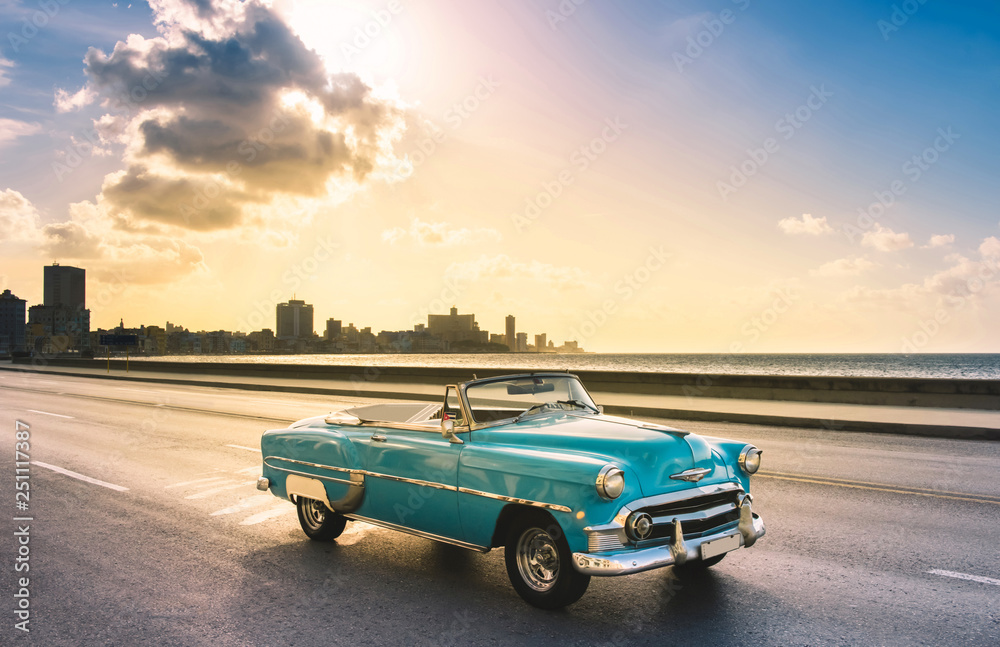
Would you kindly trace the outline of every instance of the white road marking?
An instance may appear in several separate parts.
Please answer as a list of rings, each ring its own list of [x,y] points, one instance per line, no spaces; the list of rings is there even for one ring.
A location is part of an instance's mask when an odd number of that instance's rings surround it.
[[[279,507],[268,510],[254,515],[243,520],[240,525],[255,525],[276,517],[294,513],[297,509],[293,506],[286,503]]]
[[[74,417],[66,415],[58,414],[47,412],[37,410],[33,410],[29,409],[28,411],[31,412],[46,415],[69,419],[74,419]]]
[[[86,476],[60,467],[37,461],[31,461],[32,465],[36,465],[85,482],[104,487],[121,492],[127,492],[128,488],[103,481]]]
[[[182,482],[169,485],[164,487],[166,489],[204,483],[214,481],[229,480],[225,477],[220,477],[214,477]]]
[[[986,577],[944,570],[935,569],[928,571],[926,573],[947,577],[977,582],[980,583],[1000,586],[1000,579],[997,579]]]
[[[261,466],[256,465],[247,468],[236,471],[235,473],[239,474],[258,473],[261,471]]]
[[[249,451],[260,453],[262,451],[258,448],[256,448],[239,445],[231,444],[224,445],[232,448],[243,449]]]
[[[260,506],[274,500],[273,495],[267,494],[262,494],[249,497],[237,504],[215,512],[211,513],[211,516],[216,516],[230,514]]]
[[[221,486],[190,495],[184,498],[191,500],[205,498],[214,494],[221,492],[249,486],[255,484],[257,481],[248,481],[239,483]]]

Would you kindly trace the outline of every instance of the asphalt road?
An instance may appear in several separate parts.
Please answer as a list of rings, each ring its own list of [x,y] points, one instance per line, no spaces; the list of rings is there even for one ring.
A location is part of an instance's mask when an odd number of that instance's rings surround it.
[[[0,444],[3,466],[0,632],[0,644],[75,645],[324,645],[689,644],[1000,645],[1000,443],[689,422],[675,424],[701,433],[746,440],[764,449],[764,468],[754,482],[755,508],[766,520],[769,534],[751,549],[734,552],[700,580],[677,580],[669,568],[621,578],[594,578],[582,601],[560,612],[542,612],[522,602],[507,582],[501,549],[483,555],[355,522],[336,544],[310,543],[300,531],[292,505],[253,488],[260,462],[258,443],[261,430],[363,400],[117,382],[60,376],[0,374]],[[27,512],[15,509],[15,420],[30,424],[30,499]],[[15,628],[20,576],[29,578],[30,634]],[[28,524],[29,572],[15,572],[19,551],[18,529]]]

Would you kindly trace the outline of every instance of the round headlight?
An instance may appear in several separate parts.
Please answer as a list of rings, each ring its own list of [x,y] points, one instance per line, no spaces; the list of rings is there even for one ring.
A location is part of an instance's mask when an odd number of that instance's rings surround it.
[[[760,466],[762,451],[752,445],[748,445],[743,448],[739,457],[739,464],[742,470],[748,474],[753,474],[757,472]]]
[[[624,474],[622,470],[612,465],[606,465],[600,472],[596,481],[596,486],[598,494],[603,498],[609,500],[615,499],[621,495],[624,489]]]
[[[626,534],[634,541],[638,541],[646,539],[651,535],[653,528],[653,523],[652,518],[648,514],[640,512],[634,512],[628,518],[625,525]]]

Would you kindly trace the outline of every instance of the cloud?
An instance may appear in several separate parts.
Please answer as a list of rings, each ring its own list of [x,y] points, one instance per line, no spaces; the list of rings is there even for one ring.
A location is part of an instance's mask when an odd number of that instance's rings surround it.
[[[873,248],[880,251],[896,251],[912,247],[914,244],[907,233],[897,233],[890,229],[885,227],[878,223],[876,223],[871,231],[866,232],[862,238],[861,244],[865,246]]]
[[[802,214],[802,219],[800,220],[793,217],[789,217],[779,221],[778,226],[784,233],[791,235],[807,234],[808,235],[821,235],[833,233],[832,227],[828,224],[825,216],[818,218],[811,217],[811,214]]]
[[[474,261],[452,264],[446,269],[446,274],[467,281],[487,280],[502,281],[514,281],[523,280],[535,283],[544,283],[558,290],[591,289],[598,286],[583,269],[575,267],[559,267],[537,261],[526,262],[513,259],[504,254],[492,256],[482,256]]]
[[[71,112],[82,108],[92,103],[97,97],[97,92],[89,86],[85,86],[76,92],[71,94],[64,90],[57,88],[54,99],[54,105],[58,113]]]
[[[7,75],[10,69],[14,67],[14,63],[8,59],[0,56],[0,88],[10,84],[10,80]]]
[[[0,148],[20,137],[36,134],[42,131],[41,125],[34,123],[29,123],[0,117]]]
[[[1000,239],[991,236],[991,237],[985,239],[978,249],[979,252],[983,258],[996,262],[1000,261]]]
[[[0,193],[0,243],[13,242],[37,242],[42,238],[39,230],[40,222],[40,216],[38,210],[20,193],[10,188]]]
[[[857,285],[845,295],[848,300],[883,305],[892,305],[907,309],[935,307],[957,308],[967,303],[969,299],[981,299],[996,292],[995,288],[1000,287],[1000,238],[990,237],[985,239],[978,248],[979,258],[975,260],[959,254],[949,256],[950,267],[926,277],[923,282],[906,284],[898,288],[876,290]]]
[[[946,235],[932,235],[929,240],[928,244],[922,247],[924,249],[947,246],[953,244],[955,240],[955,236],[951,233]]]
[[[825,264],[816,269],[809,272],[810,276],[827,277],[850,276],[858,275],[870,269],[877,267],[877,264],[864,258],[851,259],[845,258],[832,261]]]
[[[115,229],[112,221],[98,206],[86,201],[70,205],[70,217],[67,221],[41,225],[37,208],[19,192],[9,189],[0,194],[0,243],[29,243],[48,259],[81,262],[97,280],[126,280],[132,283],[161,283],[173,281],[185,275],[204,269],[203,256],[197,247],[182,240],[160,235],[126,232]]]
[[[84,59],[88,83],[76,93],[57,91],[56,106],[67,110],[98,98],[111,111],[99,120],[105,127],[101,134],[125,144],[126,171],[106,177],[100,201],[125,222],[147,221],[177,228],[200,230],[231,229],[245,224],[244,209],[252,203],[267,205],[280,194],[323,198],[343,194],[336,187],[361,187],[378,167],[394,163],[393,144],[406,128],[402,104],[379,96],[354,73],[328,74],[318,54],[308,49],[275,12],[261,1],[208,3],[200,0],[156,0],[151,3],[160,36],[148,39],[134,33],[108,53],[91,47]]]
[[[475,229],[461,228],[450,228],[448,223],[442,222],[431,223],[422,221],[417,218],[412,218],[409,229],[397,227],[382,232],[382,240],[393,245],[400,244],[411,241],[422,247],[429,246],[451,246],[472,243],[501,240],[501,235],[497,230],[486,228]]]

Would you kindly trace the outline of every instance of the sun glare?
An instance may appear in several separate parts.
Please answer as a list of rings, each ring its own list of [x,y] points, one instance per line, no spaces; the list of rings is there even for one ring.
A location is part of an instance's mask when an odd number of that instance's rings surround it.
[[[293,28],[307,46],[320,54],[329,72],[348,71],[359,73],[363,77],[372,76],[380,83],[394,76],[405,62],[405,51],[399,25],[406,6],[400,3],[390,3],[383,6],[367,6],[358,2],[333,2],[321,0],[294,0],[283,5],[282,9]]]

